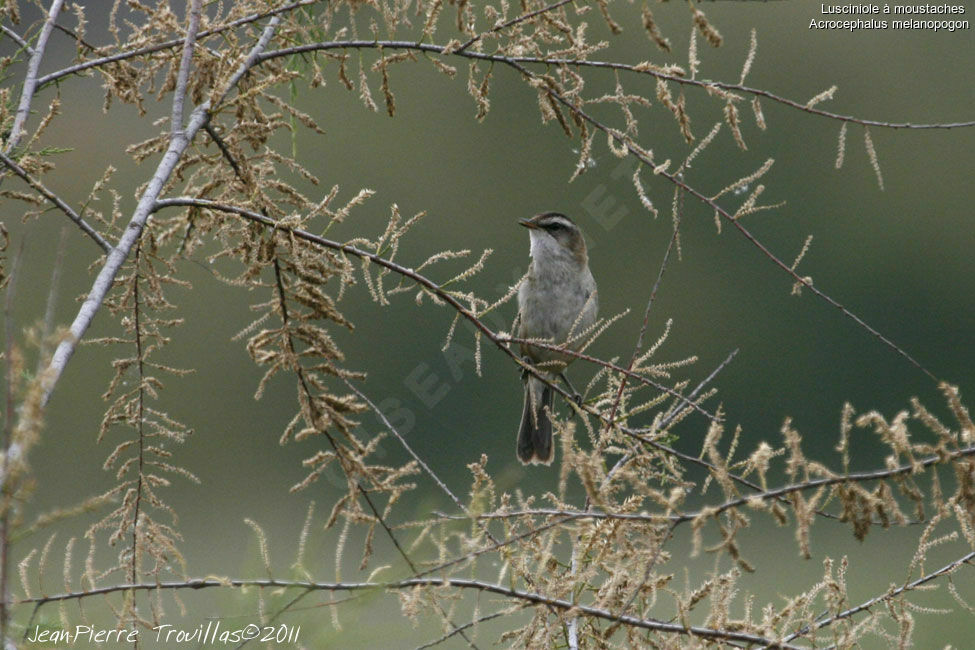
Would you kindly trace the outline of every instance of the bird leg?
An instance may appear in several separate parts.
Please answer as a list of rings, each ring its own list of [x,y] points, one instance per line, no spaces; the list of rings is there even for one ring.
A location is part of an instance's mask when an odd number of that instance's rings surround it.
[[[577,392],[573,386],[566,376],[564,370],[558,375],[566,385],[572,394],[572,398],[576,405],[580,407],[582,406],[582,397],[580,393]]]

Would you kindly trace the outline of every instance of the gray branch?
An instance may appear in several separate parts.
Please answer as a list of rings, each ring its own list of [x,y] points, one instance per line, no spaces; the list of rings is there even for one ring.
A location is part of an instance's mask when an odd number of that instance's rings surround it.
[[[201,8],[202,0],[193,0],[189,10],[189,18],[186,37],[183,44],[183,49],[174,94],[170,126],[172,134],[181,133],[183,129],[183,117],[184,105],[195,44],[201,18]]]
[[[24,132],[24,125],[30,113],[30,108],[33,97],[38,84],[38,73],[48,39],[53,29],[55,21],[61,10],[64,0],[53,0],[47,17],[39,35],[34,51],[29,61],[20,99],[9,137],[3,148],[3,152],[8,154],[16,147]]]
[[[100,308],[118,273],[135,243],[139,238],[150,215],[156,207],[156,200],[188,146],[198,132],[209,119],[210,101],[206,100],[192,112],[186,129],[172,132],[169,146],[141,197],[130,221],[118,243],[110,252],[89,293],[69,329],[69,335],[56,349],[43,380],[44,384],[43,403],[47,403],[55,386],[72,354]],[[226,85],[216,103],[220,103],[236,85],[240,79],[254,64],[258,56],[267,46],[280,20],[278,15],[270,20],[261,37]]]
[[[0,30],[14,41],[32,57],[34,54],[34,49],[15,32],[9,28],[2,24],[0,24]]]

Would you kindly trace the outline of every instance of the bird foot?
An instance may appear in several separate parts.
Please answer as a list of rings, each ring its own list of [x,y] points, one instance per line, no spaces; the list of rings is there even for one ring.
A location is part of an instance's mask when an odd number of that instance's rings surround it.
[[[577,406],[581,408],[583,403],[581,394],[577,391],[562,371],[559,376],[568,388],[572,395],[571,399],[574,401]]]

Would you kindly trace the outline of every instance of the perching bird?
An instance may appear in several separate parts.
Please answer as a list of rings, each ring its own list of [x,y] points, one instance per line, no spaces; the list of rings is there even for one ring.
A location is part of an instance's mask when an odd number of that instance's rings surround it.
[[[587,330],[596,322],[598,307],[596,285],[588,266],[587,250],[581,231],[567,216],[556,212],[546,212],[527,219],[521,219],[519,223],[529,229],[531,262],[526,276],[518,291],[519,319],[518,337],[524,339],[538,339],[558,346],[572,339],[567,347],[577,351],[583,341],[576,337]],[[552,410],[553,390],[535,376],[526,375],[525,400],[517,444],[518,459],[525,464],[550,464],[553,457],[552,424],[545,410]],[[522,343],[520,349],[523,356],[553,378],[559,375],[575,357],[548,349]]]

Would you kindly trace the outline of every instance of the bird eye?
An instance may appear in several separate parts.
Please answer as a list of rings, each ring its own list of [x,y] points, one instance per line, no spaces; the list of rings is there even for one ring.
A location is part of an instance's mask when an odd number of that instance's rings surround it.
[[[563,224],[556,222],[548,224],[544,228],[550,231],[556,231],[560,230],[564,228]]]

